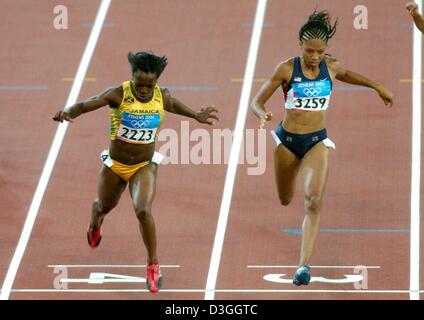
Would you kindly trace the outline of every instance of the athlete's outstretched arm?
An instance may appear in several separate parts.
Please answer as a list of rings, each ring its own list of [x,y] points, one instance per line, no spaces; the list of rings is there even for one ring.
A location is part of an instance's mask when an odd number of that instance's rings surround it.
[[[379,95],[385,104],[390,108],[393,104],[393,100],[394,96],[392,92],[380,84],[373,81],[360,74],[354,72],[349,70],[347,70],[341,67],[338,61],[334,60],[332,63],[332,67],[335,72],[335,77],[339,80],[346,83],[368,87],[374,89]]]
[[[91,97],[86,100],[67,107],[63,110],[57,112],[53,118],[56,121],[63,122],[63,120],[71,122],[76,118],[82,114],[96,110],[104,106],[112,104],[117,104],[117,101],[119,101],[119,97],[118,92],[119,88],[109,88],[97,96]]]
[[[267,112],[265,109],[265,104],[271,97],[277,89],[280,86],[287,81],[287,75],[289,72],[289,68],[286,62],[283,62],[276,67],[273,74],[271,78],[267,80],[262,86],[259,91],[253,99],[250,105],[251,109],[254,113],[260,120],[260,128],[264,128],[267,122],[272,119],[272,112],[270,111]]]
[[[406,4],[406,9],[408,12],[413,18],[415,24],[418,29],[422,32],[424,32],[424,20],[423,16],[419,13],[418,6],[415,2],[410,2]]]
[[[169,92],[165,87],[162,92],[164,99],[164,109],[169,112],[185,116],[191,118],[196,119],[198,122],[213,125],[214,123],[213,119],[220,120],[214,112],[218,113],[218,110],[212,106],[207,107],[203,107],[199,112],[196,112],[178,100],[172,97]]]

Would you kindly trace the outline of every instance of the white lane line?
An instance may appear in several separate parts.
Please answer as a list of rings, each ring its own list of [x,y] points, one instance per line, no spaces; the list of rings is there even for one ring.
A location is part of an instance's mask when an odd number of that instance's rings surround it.
[[[248,55],[238,112],[234,131],[234,135],[224,187],[220,210],[214,242],[211,257],[206,286],[205,300],[214,300],[214,291],[216,284],[227,223],[228,219],[235,179],[240,152],[247,113],[254,74],[261,36],[266,8],[267,0],[258,0],[257,5],[254,24]]]
[[[126,276],[123,278],[118,279],[116,278],[111,279],[105,278],[100,279],[90,278],[76,278],[68,279],[66,278],[60,279],[60,283],[74,283],[95,284],[116,283],[146,283],[146,278],[144,277],[134,277]]]
[[[74,293],[72,292],[79,293],[116,293],[123,292],[132,293],[130,292],[138,293],[142,292],[151,293],[146,289],[13,289],[12,292],[26,292],[30,293],[34,292],[39,293]],[[206,291],[203,289],[160,289],[160,293],[166,292],[179,293],[203,293]]]
[[[56,268],[60,267],[67,268],[144,268],[147,266],[145,265],[63,265],[57,264],[59,265],[48,265],[48,268]],[[160,265],[161,268],[179,268],[182,266],[178,265]]]
[[[66,122],[59,125],[54,138],[34,195],[32,200],[22,232],[4,281],[0,296],[0,300],[8,300],[12,286],[31,234],[46,188],[62,143],[68,124]],[[78,69],[70,94],[66,103],[65,107],[74,104],[77,99],[93,53],[102,28],[103,23],[112,0],[103,0],[99,8],[94,26],[92,30]]]
[[[368,294],[408,294],[410,290],[298,290],[292,289],[294,290],[264,289],[223,289],[221,290],[213,290],[217,293],[345,293]],[[149,291],[145,289],[13,289],[12,292],[29,293],[33,292],[42,293],[117,293],[121,292],[134,293],[138,293],[143,292],[148,293]],[[208,290],[200,289],[161,289],[160,293],[204,293]],[[424,290],[419,292],[424,293]]]
[[[284,290],[272,289],[268,290],[266,289],[260,290],[256,290],[216,290],[216,292],[229,293],[235,292],[242,293],[360,293],[383,293],[387,294],[388,293],[409,293],[409,290],[294,290],[296,289],[290,290]]]
[[[311,265],[311,268],[315,269],[313,268],[319,269],[317,268],[326,269],[354,269],[359,267],[363,267],[367,269],[379,269],[382,267],[378,266],[366,266],[362,265],[350,266],[318,266]],[[257,268],[261,269],[272,268],[289,268],[296,269],[300,267],[298,266],[291,265],[293,266],[285,265],[247,265],[247,268]]]
[[[410,300],[419,300],[420,264],[420,206],[421,154],[421,107],[422,51],[422,33],[414,26],[413,37],[413,85],[412,96],[413,100],[412,131],[412,154],[411,177],[411,222],[410,245]],[[422,10],[422,0],[416,2]]]

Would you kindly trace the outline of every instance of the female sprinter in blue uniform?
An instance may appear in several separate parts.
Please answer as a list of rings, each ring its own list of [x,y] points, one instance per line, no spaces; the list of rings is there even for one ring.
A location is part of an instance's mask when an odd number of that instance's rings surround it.
[[[122,193],[128,184],[135,212],[139,222],[139,227],[148,255],[146,270],[146,286],[153,294],[161,288],[162,279],[157,256],[155,223],[151,211],[156,186],[157,166],[161,161],[162,156],[155,152],[155,144],[158,134],[158,129],[163,120],[164,110],[196,119],[199,123],[213,124],[213,119],[218,120],[213,107],[202,108],[199,112],[195,112],[179,101],[171,96],[167,89],[158,87],[157,81],[167,65],[167,57],[158,57],[149,52],[128,53],[128,58],[132,71],[132,79],[116,87],[108,89],[99,95],[75,104],[57,112],[53,119],[61,122],[65,120],[71,122],[81,114],[93,111],[109,104],[111,138],[109,149],[100,154],[104,164],[101,169],[98,187],[98,195],[92,206],[91,220],[87,232],[88,243],[93,248],[98,246],[102,237],[101,227],[105,216],[117,205]]]
[[[375,90],[387,106],[392,106],[393,100],[393,94],[381,85],[368,79],[361,75],[344,69],[337,60],[326,55],[327,42],[335,35],[337,22],[332,26],[327,11],[313,13],[299,31],[299,38],[302,55],[282,62],[277,66],[271,79],[267,80],[251,103],[252,110],[260,119],[261,129],[272,117],[272,113],[265,110],[265,104],[271,97],[278,87],[282,86],[284,92],[286,113],[284,119],[272,134],[277,143],[274,155],[276,182],[280,201],[283,206],[289,205],[294,193],[296,176],[300,172],[302,177],[305,194],[305,203],[306,215],[304,219],[302,228],[303,232],[299,265],[292,282],[297,285],[308,285],[311,279],[309,262],[313,251],[316,238],[319,231],[320,210],[327,179],[328,163],[328,148],[335,148],[334,144],[327,138],[326,127],[326,112],[328,108],[334,79],[353,84],[369,87]]]

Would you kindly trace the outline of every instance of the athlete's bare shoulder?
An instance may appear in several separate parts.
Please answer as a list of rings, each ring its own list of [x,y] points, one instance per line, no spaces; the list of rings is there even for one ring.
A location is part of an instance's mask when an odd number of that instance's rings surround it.
[[[324,57],[326,63],[332,79],[334,80],[337,74],[339,74],[342,70],[342,68],[339,61],[334,57],[330,55],[326,55],[325,58]]]
[[[283,71],[292,70],[294,67],[294,62],[295,58],[290,58],[288,59],[283,61],[279,63],[280,64],[276,67],[279,69],[282,69]]]
[[[166,87],[161,87],[160,89],[162,94],[164,105],[166,109],[170,104],[171,100],[171,95],[169,91]]]
[[[294,67],[292,66],[294,66],[295,58],[296,57],[292,57],[288,59],[287,59],[281,63]]]
[[[164,87],[160,87],[161,92],[163,96],[167,98],[170,97],[170,92],[168,88]]]
[[[104,93],[105,93],[109,102],[110,107],[115,108],[119,107],[120,103],[121,104],[123,97],[123,87],[124,86],[120,85],[119,86],[107,88]]]
[[[121,85],[117,86],[111,87],[107,89],[106,89],[111,96],[114,96],[122,98],[123,94],[123,86]]]
[[[324,58],[328,67],[333,67],[339,65],[339,63],[338,59],[331,55],[326,55],[325,58]]]
[[[290,58],[288,59],[283,61],[278,64],[276,68],[274,73],[274,77],[278,78],[281,82],[286,83],[290,80],[293,72],[294,66],[294,58]]]

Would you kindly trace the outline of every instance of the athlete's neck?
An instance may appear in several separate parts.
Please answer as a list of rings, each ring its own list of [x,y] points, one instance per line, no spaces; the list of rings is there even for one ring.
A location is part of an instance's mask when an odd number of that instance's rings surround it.
[[[320,72],[320,64],[315,65],[311,65],[306,62],[302,57],[301,60],[301,65],[302,73],[308,78],[310,78],[314,79],[319,76]]]

